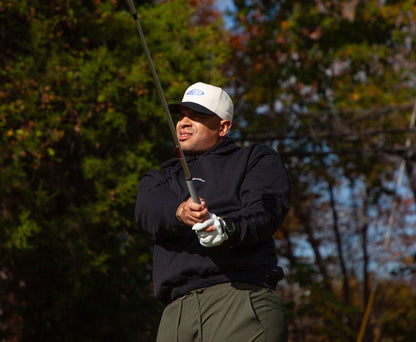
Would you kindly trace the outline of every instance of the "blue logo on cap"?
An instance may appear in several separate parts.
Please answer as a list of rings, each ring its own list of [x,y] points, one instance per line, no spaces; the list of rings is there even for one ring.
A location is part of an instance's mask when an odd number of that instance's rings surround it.
[[[204,93],[202,90],[197,89],[193,89],[189,91],[185,94],[188,95],[196,95],[200,96],[205,94]]]

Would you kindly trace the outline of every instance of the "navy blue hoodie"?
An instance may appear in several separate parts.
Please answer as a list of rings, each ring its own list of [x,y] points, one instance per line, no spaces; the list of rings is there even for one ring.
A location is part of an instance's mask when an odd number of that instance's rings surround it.
[[[220,246],[207,248],[202,246],[191,227],[180,224],[177,220],[175,214],[179,204],[189,198],[189,194],[179,159],[175,158],[163,163],[161,170],[152,170],[144,175],[139,185],[136,206],[136,220],[141,227],[155,237],[153,264],[154,291],[157,298],[165,304],[194,289],[232,281],[247,282],[274,289],[277,283],[283,276],[283,271],[277,264],[273,235],[283,220],[289,208],[290,187],[287,171],[277,152],[265,145],[257,144],[242,148],[234,144],[233,140],[227,137],[200,156],[187,158],[188,164],[198,196],[205,200],[209,211],[221,217],[226,217],[226,222],[235,224],[236,232]]]

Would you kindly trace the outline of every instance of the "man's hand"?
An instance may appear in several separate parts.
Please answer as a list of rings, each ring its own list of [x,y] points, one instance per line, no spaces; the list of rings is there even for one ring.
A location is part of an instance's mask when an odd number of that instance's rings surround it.
[[[192,226],[197,223],[201,223],[209,219],[208,208],[207,210],[206,204],[204,200],[200,198],[200,204],[194,203],[191,197],[186,201],[181,203],[178,208],[176,212],[176,216],[179,222],[189,226]]]
[[[228,239],[228,237],[225,231],[225,222],[221,218],[216,216],[215,214],[209,213],[209,219],[201,223],[194,224],[192,228],[196,233],[199,239],[201,245],[205,247],[211,247],[221,245],[224,241]]]

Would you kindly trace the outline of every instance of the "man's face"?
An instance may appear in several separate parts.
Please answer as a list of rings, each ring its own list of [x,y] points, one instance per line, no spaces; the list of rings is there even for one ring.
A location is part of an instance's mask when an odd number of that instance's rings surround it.
[[[217,116],[197,113],[190,109],[182,107],[176,127],[178,137],[181,147],[185,154],[192,155],[201,155],[220,141],[228,132],[230,125],[231,127],[230,121],[226,120],[222,120]]]

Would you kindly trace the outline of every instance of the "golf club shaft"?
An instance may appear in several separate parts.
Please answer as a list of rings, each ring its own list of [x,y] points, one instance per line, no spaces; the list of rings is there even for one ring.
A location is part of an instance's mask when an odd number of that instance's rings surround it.
[[[200,203],[199,199],[196,192],[188,166],[181,147],[177,136],[176,129],[171,116],[163,91],[148,47],[139,21],[137,15],[136,9],[133,0],[127,0],[132,16],[135,21],[142,45],[151,68],[153,78],[157,88],[158,94],[162,104],[169,126],[180,160],[185,176],[186,181],[187,185],[190,195],[195,203]]]

